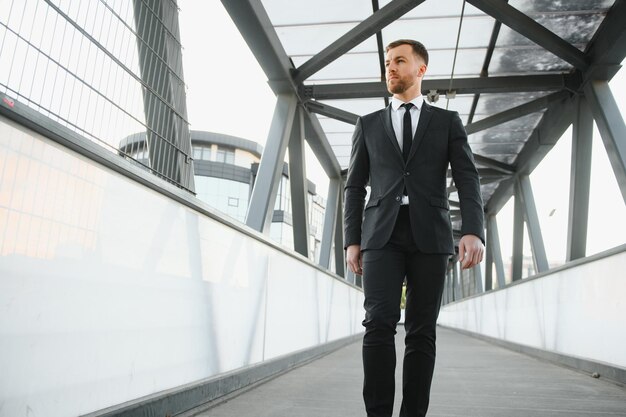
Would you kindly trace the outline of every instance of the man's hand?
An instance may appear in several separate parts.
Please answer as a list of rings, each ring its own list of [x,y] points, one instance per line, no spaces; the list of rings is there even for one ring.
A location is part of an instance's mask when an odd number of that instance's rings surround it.
[[[459,260],[461,263],[462,269],[468,269],[478,264],[482,261],[484,252],[484,247],[480,238],[474,235],[469,234],[461,237],[459,245]]]
[[[362,264],[361,249],[360,245],[353,244],[347,247],[347,251],[346,256],[347,264],[352,272],[358,275],[362,275]]]

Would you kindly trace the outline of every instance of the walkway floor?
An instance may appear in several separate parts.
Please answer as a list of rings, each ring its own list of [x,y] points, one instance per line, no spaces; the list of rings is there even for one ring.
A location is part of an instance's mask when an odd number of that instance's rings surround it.
[[[431,394],[430,417],[626,417],[626,388],[568,369],[529,357],[447,329],[438,328],[438,358]],[[365,417],[361,396],[362,377],[360,343],[356,342],[315,361],[284,374],[243,394],[198,415],[205,417]],[[397,394],[394,415],[398,414],[400,398]],[[400,359],[396,386],[400,386]],[[399,332],[396,340],[400,342],[403,335]],[[402,354],[402,346],[398,346],[398,354]]]

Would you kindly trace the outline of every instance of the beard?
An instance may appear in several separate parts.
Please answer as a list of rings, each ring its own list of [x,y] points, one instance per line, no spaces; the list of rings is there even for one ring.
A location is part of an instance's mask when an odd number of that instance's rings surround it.
[[[413,84],[411,81],[413,81],[405,78],[400,78],[396,79],[395,84],[391,84],[388,80],[387,85],[388,91],[392,94],[401,94],[408,90]]]

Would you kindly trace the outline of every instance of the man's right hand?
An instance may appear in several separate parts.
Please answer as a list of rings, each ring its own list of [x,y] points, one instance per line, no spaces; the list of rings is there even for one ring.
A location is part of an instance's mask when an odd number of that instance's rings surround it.
[[[353,244],[347,247],[347,251],[346,256],[347,264],[352,272],[358,275],[362,275],[362,262],[361,249],[360,245]]]

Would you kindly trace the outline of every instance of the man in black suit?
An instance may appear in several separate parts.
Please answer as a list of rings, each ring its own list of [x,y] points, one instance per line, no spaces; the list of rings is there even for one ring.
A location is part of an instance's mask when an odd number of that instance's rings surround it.
[[[345,237],[348,267],[355,273],[363,276],[365,318],[363,324],[366,329],[363,341],[364,386],[363,395],[368,417],[388,417],[392,415],[395,386],[394,376],[396,361],[394,339],[396,325],[400,317],[401,288],[405,279],[407,284],[405,317],[406,345],[403,366],[403,396],[400,417],[426,416],[435,359],[436,321],[438,316],[448,258],[455,253],[446,187],[446,175],[449,164],[460,201],[462,222],[459,256],[463,268],[470,268],[481,262],[484,250],[483,209],[478,175],[463,125],[457,113],[430,106],[421,97],[421,83],[428,64],[428,52],[421,43],[411,40],[398,40],[386,47],[386,77],[388,90],[394,95],[387,108],[359,118],[356,124],[345,191]],[[371,187],[369,201],[364,209],[367,183]]]

